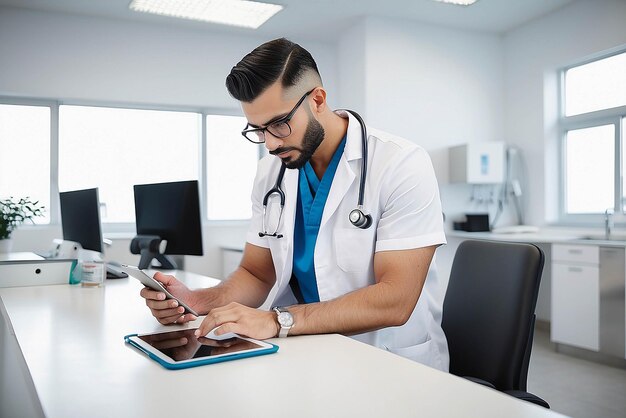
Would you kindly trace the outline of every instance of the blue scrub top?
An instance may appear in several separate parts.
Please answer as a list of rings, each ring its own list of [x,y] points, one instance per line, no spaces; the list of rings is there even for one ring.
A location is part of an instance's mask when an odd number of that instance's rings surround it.
[[[324,209],[339,161],[344,151],[346,140],[345,136],[334,154],[320,182],[309,161],[300,169],[299,178],[298,196],[294,234],[293,274],[297,280],[305,303],[320,302],[318,291],[314,265],[314,251]]]

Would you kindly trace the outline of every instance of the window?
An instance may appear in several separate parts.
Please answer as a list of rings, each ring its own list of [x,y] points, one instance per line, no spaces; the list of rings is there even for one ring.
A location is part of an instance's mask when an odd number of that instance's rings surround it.
[[[206,186],[207,196],[207,217],[211,220],[225,220],[248,219],[252,216],[250,199],[259,156],[259,146],[248,141],[239,133],[246,125],[245,117],[209,115],[206,118],[207,142],[206,150],[207,178]]]
[[[626,186],[624,182],[624,161],[626,157],[626,142],[624,138],[624,123],[626,119],[626,51],[621,51],[614,54],[566,68],[562,72],[562,99],[561,103],[562,115],[559,122],[562,141],[561,220],[567,222],[596,223],[599,216],[607,210],[613,210],[617,213],[626,212]]]
[[[181,111],[92,106],[64,105],[49,101],[0,97],[0,199],[11,197],[30,197],[41,202],[46,208],[46,216],[36,219],[37,223],[60,224],[60,215],[56,196],[58,192],[98,187],[101,206],[101,218],[106,231],[126,232],[135,219],[133,185],[186,180],[199,180],[204,218],[210,220],[245,220],[251,217],[250,197],[259,157],[265,154],[265,148],[249,143],[239,134],[247,121],[241,116],[208,115],[202,111]]]
[[[200,113],[63,105],[59,111],[59,191],[99,187],[99,196],[102,208],[101,218],[103,223],[133,223],[135,218],[133,185],[199,179],[201,130],[201,117]]]
[[[0,198],[4,199],[12,196],[16,198],[29,197],[45,206],[45,215],[34,220],[37,224],[50,223],[50,155],[51,133],[51,114],[50,107],[46,106],[0,104]]]
[[[626,52],[572,68],[566,71],[565,86],[566,99],[565,106],[565,116],[571,116],[626,105]]]
[[[600,213],[613,206],[614,200],[613,196],[615,180],[615,167],[611,164],[606,164],[607,161],[614,161],[614,125],[604,125],[590,128],[571,130],[567,132],[566,141],[566,182],[567,186],[566,195],[566,208],[568,213]]]

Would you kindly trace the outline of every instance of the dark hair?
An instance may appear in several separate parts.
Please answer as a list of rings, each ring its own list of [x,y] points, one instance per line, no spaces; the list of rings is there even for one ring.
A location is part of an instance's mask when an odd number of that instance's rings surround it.
[[[226,86],[231,96],[239,101],[250,102],[256,98],[267,88],[281,77],[282,87],[290,87],[295,85],[306,71],[313,70],[319,75],[318,68],[311,54],[299,45],[284,38],[280,38],[262,44],[244,57],[239,63],[232,68],[226,79]]]

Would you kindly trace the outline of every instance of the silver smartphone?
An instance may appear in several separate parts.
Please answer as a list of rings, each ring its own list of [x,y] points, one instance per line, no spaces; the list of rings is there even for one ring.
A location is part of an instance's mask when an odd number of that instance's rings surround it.
[[[151,277],[144,271],[135,266],[126,265],[122,264],[120,267],[121,270],[125,272],[129,275],[138,280],[145,286],[157,291],[165,293],[167,299],[173,299],[177,301],[179,305],[185,308],[185,313],[191,313],[197,317],[200,315],[182,301],[171,294],[160,282],[155,279]]]

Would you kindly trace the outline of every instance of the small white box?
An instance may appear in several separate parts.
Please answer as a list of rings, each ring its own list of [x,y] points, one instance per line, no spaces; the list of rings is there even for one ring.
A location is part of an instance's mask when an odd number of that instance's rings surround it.
[[[0,288],[5,287],[14,287],[44,285],[69,284],[73,264],[75,260],[67,259],[49,259],[47,260],[20,260],[0,261]]]
[[[505,156],[505,142],[482,142],[478,143],[470,143],[449,148],[449,181],[453,183],[488,184],[502,183],[504,180]]]

